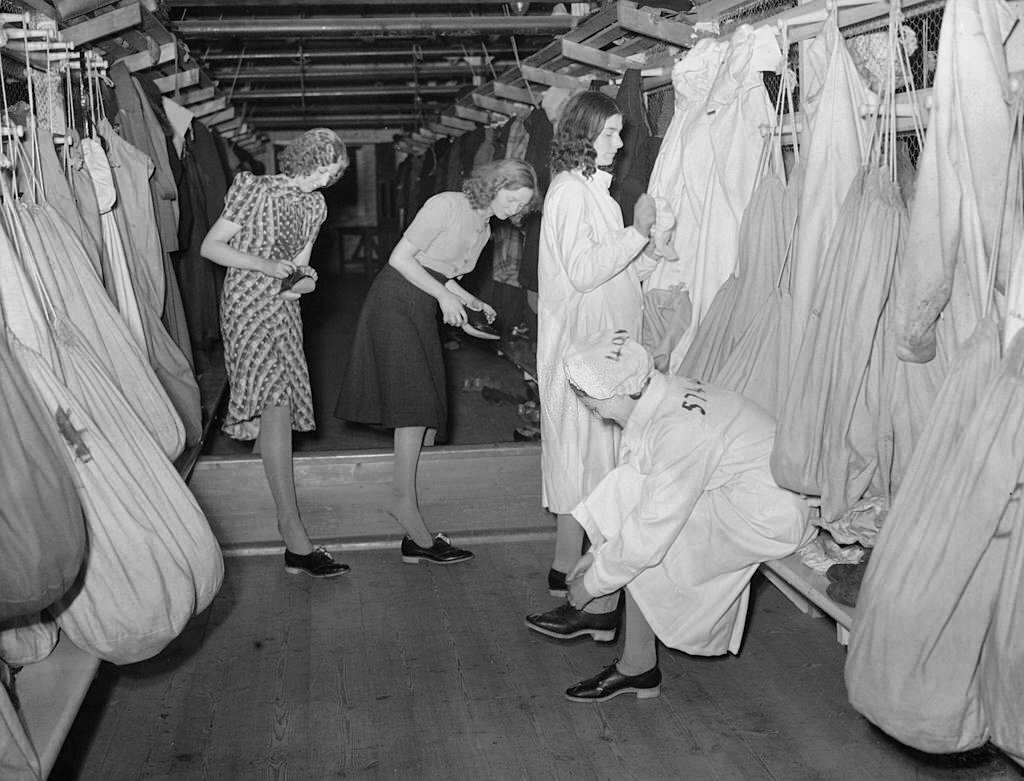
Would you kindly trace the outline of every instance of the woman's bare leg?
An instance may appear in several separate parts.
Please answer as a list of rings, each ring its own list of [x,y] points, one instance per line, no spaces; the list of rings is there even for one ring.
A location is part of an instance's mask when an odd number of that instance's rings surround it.
[[[580,558],[584,539],[584,530],[571,514],[557,514],[556,519],[556,538],[554,559],[551,568],[563,573],[569,573]]]
[[[418,464],[426,427],[401,427],[394,430],[394,465],[392,485],[392,497],[385,509],[405,530],[408,536],[419,546],[429,548],[433,543],[433,538],[423,519],[419,508],[416,482],[417,478]]]
[[[306,555],[312,551],[312,546],[302,521],[297,502],[292,453],[292,436],[290,406],[268,406],[263,410],[258,441],[258,448],[276,509],[279,532],[288,550],[299,555]]]
[[[643,674],[657,665],[657,657],[656,636],[637,605],[626,589],[625,600],[624,635],[622,655],[616,666],[621,674],[633,676]]]

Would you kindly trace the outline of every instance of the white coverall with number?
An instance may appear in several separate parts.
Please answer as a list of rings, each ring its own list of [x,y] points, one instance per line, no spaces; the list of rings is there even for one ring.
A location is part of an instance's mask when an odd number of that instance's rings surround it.
[[[807,508],[801,497],[779,487],[770,475],[769,462],[775,431],[774,421],[765,411],[740,395],[687,378],[655,374],[624,426],[619,446],[618,465],[572,513],[596,542],[593,563],[584,576],[584,585],[593,596],[610,594],[625,585],[658,638],[665,644],[691,654],[712,655],[738,652],[746,615],[750,580],[760,562],[784,557],[797,549],[808,536]]]

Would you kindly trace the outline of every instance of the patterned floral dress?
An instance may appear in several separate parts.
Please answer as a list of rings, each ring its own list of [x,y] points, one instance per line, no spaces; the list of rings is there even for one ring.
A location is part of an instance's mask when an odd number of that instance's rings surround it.
[[[260,272],[232,267],[227,272],[221,296],[220,315],[230,393],[228,410],[222,429],[227,435],[244,441],[258,437],[262,410],[267,406],[290,406],[292,430],[311,431],[315,426],[308,371],[302,344],[302,324],[298,300],[286,300],[279,295],[280,281]],[[284,176],[257,176],[245,171],[237,175],[226,196],[222,217],[243,228],[228,242],[233,248],[271,261],[292,260],[317,233],[326,216],[326,204],[320,192],[306,193],[290,185]]]

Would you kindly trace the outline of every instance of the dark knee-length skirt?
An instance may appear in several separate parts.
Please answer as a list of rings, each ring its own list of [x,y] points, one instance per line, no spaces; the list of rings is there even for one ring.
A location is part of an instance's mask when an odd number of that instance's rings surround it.
[[[389,264],[375,278],[361,311],[351,357],[345,371],[335,410],[336,417],[353,422],[376,424],[391,428],[420,426],[436,428],[443,437],[447,423],[447,402],[445,370],[437,317],[439,311],[436,299],[410,283]]]

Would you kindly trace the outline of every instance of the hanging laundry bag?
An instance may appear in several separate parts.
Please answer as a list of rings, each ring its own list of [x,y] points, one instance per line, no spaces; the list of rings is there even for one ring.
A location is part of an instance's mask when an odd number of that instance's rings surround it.
[[[12,205],[4,207],[12,243],[25,267],[25,277],[35,283],[37,296],[45,296],[51,309],[66,316],[82,334],[98,359],[155,438],[168,458],[176,458],[184,449],[184,431],[182,423],[142,352],[130,337],[122,320],[89,265],[80,247],[68,233],[70,229],[46,220],[43,215],[47,206]],[[55,240],[62,233],[60,244]]]
[[[35,613],[17,617],[0,623],[0,662],[13,667],[21,667],[42,661],[51,654],[57,644],[59,637],[57,625],[48,613]]]
[[[785,253],[786,241],[783,208],[786,186],[779,176],[764,176],[754,193],[741,219],[737,270],[722,286],[697,329],[697,333],[678,370],[677,374],[709,380],[718,373],[751,323],[760,306],[774,290]]]
[[[983,744],[989,736],[988,721],[979,688],[978,662],[991,622],[998,589],[1008,553],[1008,539],[996,534],[1021,474],[1024,416],[1024,393],[1013,399],[991,390],[999,359],[999,332],[994,320],[986,317],[958,355],[933,407],[930,424],[921,436],[909,468],[880,533],[861,586],[845,670],[851,704],[876,725],[907,744],[932,753],[960,751]],[[998,402],[1001,431],[992,431],[988,423]]]
[[[7,781],[41,781],[42,773],[38,756],[2,681],[0,681],[0,777]]]
[[[906,231],[906,215],[900,195],[886,168],[863,168],[853,183],[820,266],[817,289],[782,410],[772,454],[772,472],[780,485],[807,494],[820,495],[822,519],[833,521],[860,501],[878,472],[878,423],[876,411],[881,392],[883,356],[880,352],[882,315],[888,300],[894,266]]]
[[[69,421],[69,445],[89,532],[89,555],[75,590],[50,608],[62,630],[80,647],[110,662],[125,664],[154,656],[181,631],[193,614],[207,607],[219,588],[224,570],[220,551],[201,509],[181,478],[88,350],[80,349],[72,333],[59,330],[56,335],[66,373],[79,388],[92,391],[79,402],[39,356],[15,343],[15,352],[49,409],[66,409]]]
[[[38,612],[66,593],[75,581],[85,558],[86,536],[82,510],[58,432],[58,423],[40,402],[34,389],[11,354],[4,337],[0,335],[0,444],[0,508],[0,623],[23,614]]]

